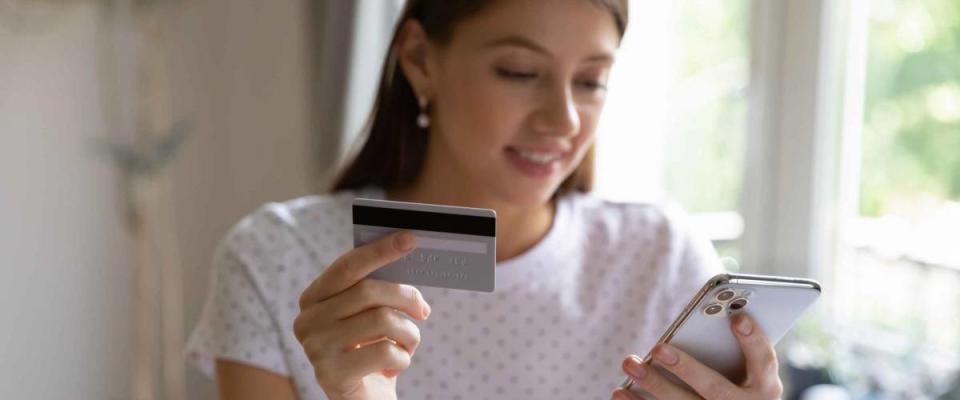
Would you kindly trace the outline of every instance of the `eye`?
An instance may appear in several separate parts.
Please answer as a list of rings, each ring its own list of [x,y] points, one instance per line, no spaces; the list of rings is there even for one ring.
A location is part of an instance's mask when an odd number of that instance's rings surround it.
[[[502,68],[497,68],[496,71],[497,75],[503,78],[514,80],[520,80],[520,81],[533,79],[537,77],[537,73],[523,71],[513,70]]]
[[[585,89],[595,91],[606,90],[607,87],[604,82],[592,80],[577,81],[577,85]]]

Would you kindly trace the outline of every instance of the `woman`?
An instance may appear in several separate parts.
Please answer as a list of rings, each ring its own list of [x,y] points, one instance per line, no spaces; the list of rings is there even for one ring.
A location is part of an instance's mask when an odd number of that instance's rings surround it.
[[[691,237],[681,220],[658,206],[606,202],[589,196],[594,132],[604,101],[606,78],[626,26],[626,0],[409,0],[392,41],[364,146],[341,175],[331,194],[267,205],[238,224],[225,238],[215,260],[213,284],[205,311],[188,345],[192,356],[211,374],[214,366],[222,398],[384,399],[565,398],[641,398],[616,386],[625,372],[641,387],[660,399],[773,399],[781,394],[774,350],[747,317],[733,322],[749,365],[746,382],[730,382],[673,347],[658,347],[655,361],[684,380],[690,388],[672,383],[629,353],[647,351],[697,288],[720,269],[711,246]],[[497,212],[496,293],[488,294],[403,285],[364,278],[370,273],[416,247],[414,236],[402,232],[352,250],[350,204],[354,196],[489,208]]]

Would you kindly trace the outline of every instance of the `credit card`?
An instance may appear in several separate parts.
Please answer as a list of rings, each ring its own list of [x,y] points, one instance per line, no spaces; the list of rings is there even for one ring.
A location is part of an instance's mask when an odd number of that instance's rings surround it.
[[[403,258],[372,272],[371,278],[406,284],[489,292],[493,292],[495,284],[496,249],[495,245],[496,215],[494,210],[487,209],[371,199],[355,198],[352,207],[354,238],[354,247],[368,243],[396,231],[409,229],[416,237],[417,248]]]

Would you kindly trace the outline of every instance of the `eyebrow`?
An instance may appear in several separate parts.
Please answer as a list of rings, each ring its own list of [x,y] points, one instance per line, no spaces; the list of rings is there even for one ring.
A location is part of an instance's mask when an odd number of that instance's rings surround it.
[[[483,48],[490,48],[502,46],[512,46],[521,47],[548,56],[553,56],[546,48],[527,38],[516,35],[510,35],[489,42],[484,45]],[[606,52],[602,52],[585,57],[582,61],[588,62],[609,61],[613,61],[613,55]]]

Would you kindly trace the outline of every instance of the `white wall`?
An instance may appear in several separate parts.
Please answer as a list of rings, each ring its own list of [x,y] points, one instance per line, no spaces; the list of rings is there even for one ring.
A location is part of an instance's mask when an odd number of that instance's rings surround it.
[[[109,164],[91,152],[91,140],[104,137],[109,127],[104,88],[113,77],[102,70],[105,41],[100,1],[71,5],[57,3],[39,26],[26,27],[24,33],[3,24],[13,19],[0,17],[0,255],[0,399],[38,398],[129,399],[134,337],[134,246],[123,229],[118,179]],[[233,223],[265,201],[286,199],[308,193],[313,183],[311,154],[315,153],[309,119],[307,1],[267,2],[256,0],[199,0],[187,2],[161,2],[149,12],[159,12],[167,42],[161,50],[168,58],[170,110],[174,117],[189,119],[192,131],[171,170],[184,276],[185,329],[189,332],[198,318],[206,293],[210,260],[215,244]],[[186,372],[189,399],[214,398],[214,385],[191,368]]]
[[[108,163],[91,152],[91,142],[106,133],[97,66],[97,24],[99,17],[95,4],[64,7],[23,30],[0,24],[0,255],[0,399],[129,399],[129,373],[133,340],[132,311],[133,282],[132,247],[123,228],[115,174]]]
[[[174,183],[177,222],[184,268],[185,326],[189,332],[199,317],[208,284],[209,263],[216,244],[230,226],[264,202],[284,200],[309,193],[313,183],[311,155],[316,152],[309,123],[308,16],[306,1],[265,2],[258,0],[205,0],[174,3],[176,7],[164,7],[165,33],[169,35],[168,57],[171,80],[172,113],[190,120],[191,135],[172,170]],[[190,367],[187,371],[188,397],[192,399],[213,398],[213,384]]]

